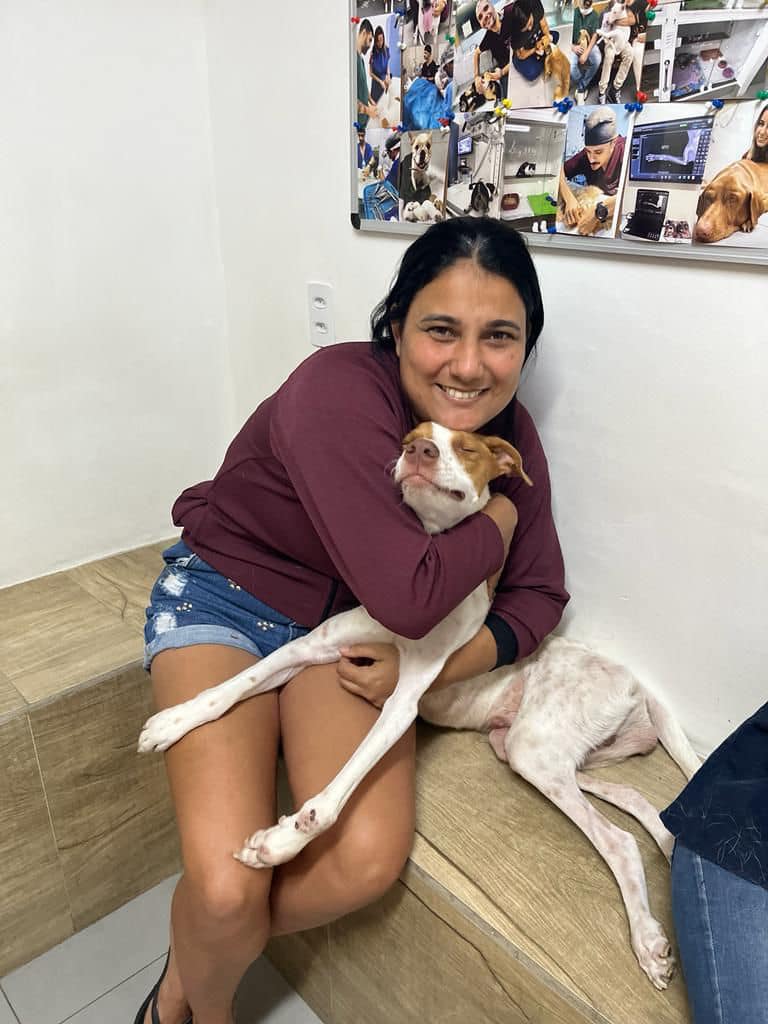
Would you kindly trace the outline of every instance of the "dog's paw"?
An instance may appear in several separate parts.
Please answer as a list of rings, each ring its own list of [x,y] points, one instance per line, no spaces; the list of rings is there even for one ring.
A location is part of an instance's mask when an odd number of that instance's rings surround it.
[[[188,732],[190,727],[187,720],[178,707],[171,707],[154,715],[147,720],[140,734],[138,742],[138,751],[143,753],[156,751],[161,752],[166,750],[179,740]]]
[[[294,814],[281,817],[277,825],[265,830],[259,830],[247,839],[242,849],[234,854],[236,859],[251,867],[271,867],[287,862],[297,855],[314,837],[323,832],[336,820],[336,815],[325,809],[323,797],[319,796],[308,801]]]
[[[657,989],[662,990],[666,989],[676,967],[676,960],[672,953],[671,946],[660,924],[651,917],[633,934],[632,940],[634,950],[640,966]]]

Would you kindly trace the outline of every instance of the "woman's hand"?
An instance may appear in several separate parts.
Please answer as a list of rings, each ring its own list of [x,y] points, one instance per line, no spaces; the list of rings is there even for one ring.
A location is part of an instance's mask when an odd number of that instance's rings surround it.
[[[396,687],[399,676],[399,651],[395,645],[387,643],[371,643],[346,646],[340,649],[342,656],[337,666],[337,674],[340,685],[348,691],[363,698],[380,709]]]

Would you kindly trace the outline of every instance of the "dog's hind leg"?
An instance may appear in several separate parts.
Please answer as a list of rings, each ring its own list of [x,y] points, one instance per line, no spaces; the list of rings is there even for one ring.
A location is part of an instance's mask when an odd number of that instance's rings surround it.
[[[655,841],[668,861],[671,860],[674,838],[662,824],[658,811],[645,797],[632,787],[597,779],[582,772],[576,772],[576,782],[582,791],[590,793],[632,815],[649,833]]]
[[[645,691],[646,703],[649,716],[661,743],[669,754],[689,780],[701,765],[701,760],[695,752],[678,722],[666,706],[657,698]]]
[[[675,964],[670,945],[661,926],[650,913],[645,876],[637,844],[633,836],[613,825],[594,808],[579,789],[574,774],[569,774],[569,766],[552,766],[553,736],[522,736],[511,729],[507,741],[507,755],[510,766],[566,814],[581,830],[605,860],[615,878],[621,892],[628,918],[632,946],[640,966],[658,990],[666,988]]]

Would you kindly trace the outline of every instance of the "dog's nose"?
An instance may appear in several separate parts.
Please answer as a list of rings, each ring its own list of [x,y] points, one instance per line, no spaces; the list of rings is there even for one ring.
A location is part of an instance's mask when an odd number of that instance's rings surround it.
[[[405,450],[406,457],[414,459],[424,458],[430,461],[436,461],[439,457],[439,450],[435,444],[430,440],[426,438],[417,438],[409,444]]]

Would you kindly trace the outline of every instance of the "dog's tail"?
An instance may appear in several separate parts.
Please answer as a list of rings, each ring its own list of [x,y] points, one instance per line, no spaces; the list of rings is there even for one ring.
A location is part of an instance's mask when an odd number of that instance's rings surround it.
[[[691,778],[701,765],[701,760],[693,749],[688,739],[671,711],[656,697],[646,690],[646,703],[651,721],[664,748],[678,765],[688,780]]]

